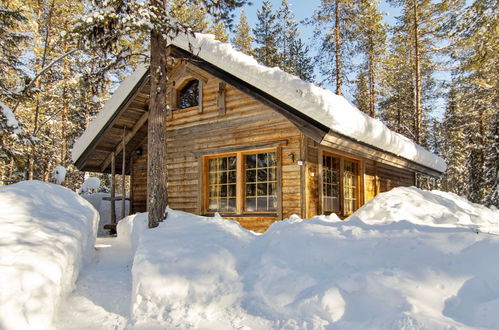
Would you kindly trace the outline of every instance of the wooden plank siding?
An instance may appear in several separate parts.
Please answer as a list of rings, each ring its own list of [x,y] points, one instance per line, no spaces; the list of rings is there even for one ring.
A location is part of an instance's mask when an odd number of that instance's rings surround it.
[[[329,135],[320,143],[306,136],[286,118],[266,105],[226,83],[224,92],[225,112],[220,112],[220,86],[221,80],[201,70],[191,67],[190,70],[199,71],[199,75],[207,78],[202,85],[202,113],[197,106],[172,111],[167,124],[167,150],[169,207],[197,214],[203,214],[203,201],[202,160],[203,156],[273,148],[278,151],[279,161],[278,177],[279,209],[274,215],[222,215],[237,221],[246,228],[259,232],[265,231],[272,222],[296,214],[307,219],[322,213],[320,169],[322,165],[322,153],[327,152],[359,161],[359,201],[360,205],[374,197],[377,193],[387,191],[396,186],[405,186],[414,185],[414,171],[399,164],[393,166],[393,159],[381,153],[366,154],[366,147],[358,148],[349,141]],[[131,173],[132,212],[146,212],[147,196],[147,142],[145,138],[141,145],[136,145],[133,151],[141,149],[142,155],[131,154]],[[176,77],[184,81],[186,77]]]
[[[254,216],[241,214],[236,216],[223,215],[232,218],[248,229],[260,232],[265,231],[272,222],[296,214],[301,214],[300,167],[297,163],[301,153],[300,142],[301,132],[283,116],[228,84],[225,87],[225,113],[220,113],[217,98],[221,81],[205,72],[200,72],[201,76],[208,77],[202,88],[203,113],[199,113],[198,107],[174,110],[167,124],[167,149],[169,206],[174,209],[199,214],[203,213],[200,197],[203,187],[200,181],[202,176],[200,164],[203,155],[212,155],[237,151],[268,149],[272,147],[279,152],[281,167],[278,172],[280,185],[280,200],[279,211],[271,216]],[[133,155],[132,168],[132,206],[133,212],[145,211],[147,187],[146,179],[147,165],[146,147],[142,146],[142,155],[138,158]]]

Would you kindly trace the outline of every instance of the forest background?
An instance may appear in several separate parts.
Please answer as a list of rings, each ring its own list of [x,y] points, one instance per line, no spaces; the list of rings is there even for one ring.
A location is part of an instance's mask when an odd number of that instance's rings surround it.
[[[391,129],[404,135],[443,157],[448,162],[448,171],[437,181],[421,177],[417,184],[424,188],[437,188],[463,195],[474,202],[499,206],[499,18],[499,3],[491,0],[357,0],[323,0],[295,2],[283,0],[257,1],[237,11],[233,24],[218,19],[206,12],[201,5],[183,0],[167,0],[170,14],[193,31],[213,33],[218,40],[232,43],[235,48],[254,57],[266,66],[277,66],[288,72],[344,95],[362,111],[381,120]],[[81,185],[83,174],[72,165],[70,154],[72,144],[98,112],[119,83],[140,63],[148,61],[148,37],[121,31],[119,42],[110,51],[88,46],[83,32],[96,11],[97,2],[68,0],[0,0],[0,185],[28,179],[50,181],[53,168],[61,165],[69,169],[65,185],[73,189]],[[112,10],[114,3],[127,0],[109,0],[98,4]]]

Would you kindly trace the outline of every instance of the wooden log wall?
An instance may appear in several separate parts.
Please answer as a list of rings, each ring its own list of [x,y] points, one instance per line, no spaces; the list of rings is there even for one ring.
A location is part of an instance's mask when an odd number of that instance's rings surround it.
[[[131,162],[131,177],[130,181],[131,199],[131,209],[130,214],[141,212],[146,212],[147,204],[147,140],[138,149],[141,153],[140,157],[137,153],[132,155]]]
[[[272,216],[260,217],[241,215],[232,218],[246,228],[260,232],[265,231],[273,221],[288,217],[293,214],[301,214],[300,167],[297,163],[300,157],[300,140],[301,132],[283,116],[228,84],[225,85],[225,113],[220,111],[220,80],[200,70],[199,74],[208,78],[203,84],[202,99],[203,104],[202,113],[195,107],[173,111],[167,123],[167,140],[168,150],[167,157],[169,182],[168,186],[169,204],[171,208],[202,215],[201,197],[201,170],[200,163],[203,155],[211,155],[236,151],[265,149],[274,146],[279,146],[281,165],[281,210]],[[142,146],[143,155],[138,158],[133,157],[132,166],[132,180],[133,212],[145,211],[146,195],[147,150]]]

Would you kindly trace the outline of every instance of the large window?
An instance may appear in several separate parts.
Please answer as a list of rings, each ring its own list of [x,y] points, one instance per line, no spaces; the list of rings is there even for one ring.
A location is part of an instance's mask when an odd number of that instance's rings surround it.
[[[209,212],[244,213],[276,213],[278,208],[277,177],[277,153],[274,149],[255,152],[241,152],[232,154],[208,156],[204,158],[205,180],[205,211]]]
[[[359,186],[360,182],[359,171],[359,162],[324,153],[322,157],[322,207],[324,213],[334,213],[342,215],[351,215],[359,206]]]

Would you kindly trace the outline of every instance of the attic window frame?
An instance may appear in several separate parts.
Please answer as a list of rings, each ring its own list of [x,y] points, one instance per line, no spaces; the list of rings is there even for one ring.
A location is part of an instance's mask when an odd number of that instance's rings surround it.
[[[189,78],[184,80],[180,86],[175,88],[176,97],[175,98],[176,103],[175,106],[175,110],[183,110],[192,108],[197,107],[199,107],[199,104],[203,101],[199,98],[203,95],[200,91],[202,87],[202,82],[198,79],[191,77]],[[180,103],[181,101],[182,94],[191,87],[191,86],[196,83],[197,83],[197,93],[196,98],[197,104],[192,105],[187,107],[181,107]]]
[[[178,106],[179,100],[179,94],[182,90],[186,86],[193,81],[198,81],[198,103],[197,107],[198,109],[197,113],[203,113],[203,87],[207,82],[207,78],[195,73],[191,72],[193,70],[189,70],[189,73],[186,74],[175,79],[173,79],[169,85],[167,92],[168,102],[167,117],[167,121],[173,120],[173,113],[177,111],[182,111],[195,108],[196,106],[181,108]]]

